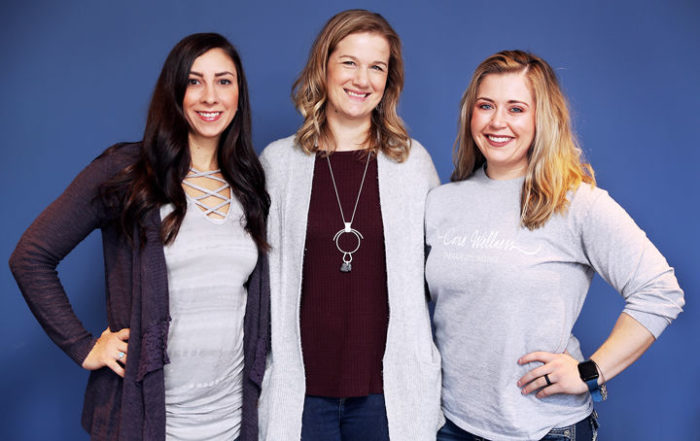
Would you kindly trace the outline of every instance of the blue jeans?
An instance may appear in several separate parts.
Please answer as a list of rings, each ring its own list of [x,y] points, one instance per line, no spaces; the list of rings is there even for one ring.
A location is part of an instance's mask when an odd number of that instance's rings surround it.
[[[596,441],[598,428],[597,415],[594,411],[590,416],[579,422],[569,426],[552,429],[541,441]],[[474,435],[461,429],[449,420],[446,420],[446,424],[438,431],[437,437],[437,441],[489,441]]]
[[[307,395],[304,404],[301,441],[389,441],[387,416],[383,394],[374,394],[364,397],[340,398],[327,398]]]

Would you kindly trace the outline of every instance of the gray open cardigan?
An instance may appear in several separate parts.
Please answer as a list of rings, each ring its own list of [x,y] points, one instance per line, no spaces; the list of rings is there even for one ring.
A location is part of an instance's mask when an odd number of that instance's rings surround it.
[[[168,362],[166,348],[169,320],[167,268],[160,239],[160,215],[157,209],[147,214],[145,232],[147,240],[142,248],[129,246],[120,232],[117,209],[106,207],[99,197],[99,186],[126,166],[135,162],[141,148],[140,144],[125,144],[109,150],[96,159],[81,172],[59,198],[43,211],[21,238],[10,260],[10,267],[30,308],[51,339],[80,366],[97,340],[83,326],[73,311],[55,270],[60,260],[97,227],[102,230],[106,278],[107,320],[111,330],[130,328],[129,352],[125,378],[121,378],[107,367],[91,372],[85,396],[82,423],[93,440],[146,441],[165,441],[164,364]],[[244,324],[244,372],[241,441],[257,441],[257,404],[269,340],[269,283],[266,257],[262,253],[248,282],[248,296]]]
[[[434,441],[437,430],[443,421],[440,409],[441,376],[440,357],[433,342],[425,292],[424,275],[424,204],[428,191],[440,182],[429,154],[417,141],[412,141],[410,156],[401,164],[380,153],[377,158],[380,201],[385,243],[389,308],[390,312],[385,353],[383,359],[383,383],[390,438],[397,441]],[[304,153],[291,136],[273,143],[266,148],[261,156],[272,204],[268,221],[268,240],[272,247],[269,257],[270,261],[272,346],[260,399],[260,439],[266,441],[291,441],[300,439],[305,387],[305,380],[299,323],[302,273],[307,220],[315,160],[315,156]]]

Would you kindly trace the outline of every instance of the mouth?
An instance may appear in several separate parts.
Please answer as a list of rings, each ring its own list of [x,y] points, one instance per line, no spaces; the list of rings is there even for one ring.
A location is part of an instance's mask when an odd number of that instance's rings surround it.
[[[218,120],[222,113],[223,112],[208,112],[198,111],[196,112],[200,117],[201,119],[205,121],[210,122]]]
[[[510,141],[514,139],[515,138],[511,136],[507,136],[485,135],[485,136],[491,145],[498,147],[503,146],[509,143]]]
[[[369,93],[365,93],[357,92],[346,89],[344,89],[347,95],[353,98],[365,99],[366,98],[371,94]]]

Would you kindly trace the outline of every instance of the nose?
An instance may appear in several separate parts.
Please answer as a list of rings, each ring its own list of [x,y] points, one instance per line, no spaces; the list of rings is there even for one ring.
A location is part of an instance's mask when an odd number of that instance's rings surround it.
[[[357,69],[355,74],[353,83],[357,86],[363,88],[367,87],[369,83],[369,78],[367,70],[363,68],[358,68],[360,69]]]
[[[205,85],[202,98],[202,102],[208,104],[214,104],[218,102],[218,96],[216,88],[214,85],[209,83]]]
[[[498,129],[504,128],[506,126],[505,117],[504,113],[506,110],[502,108],[497,108],[492,114],[490,122],[491,127]]]

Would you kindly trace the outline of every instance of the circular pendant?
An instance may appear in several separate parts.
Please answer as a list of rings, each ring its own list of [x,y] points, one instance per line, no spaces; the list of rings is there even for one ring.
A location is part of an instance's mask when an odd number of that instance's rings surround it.
[[[343,261],[340,268],[340,272],[350,272],[352,269],[351,261],[352,263],[352,254],[358,250],[361,244],[361,240],[364,238],[360,232],[355,229],[351,228],[346,223],[346,227],[338,231],[335,235],[333,239],[335,243],[337,248],[343,255]],[[355,236],[357,240],[356,246],[350,251],[342,249],[339,243],[339,238],[344,234],[351,234]]]

